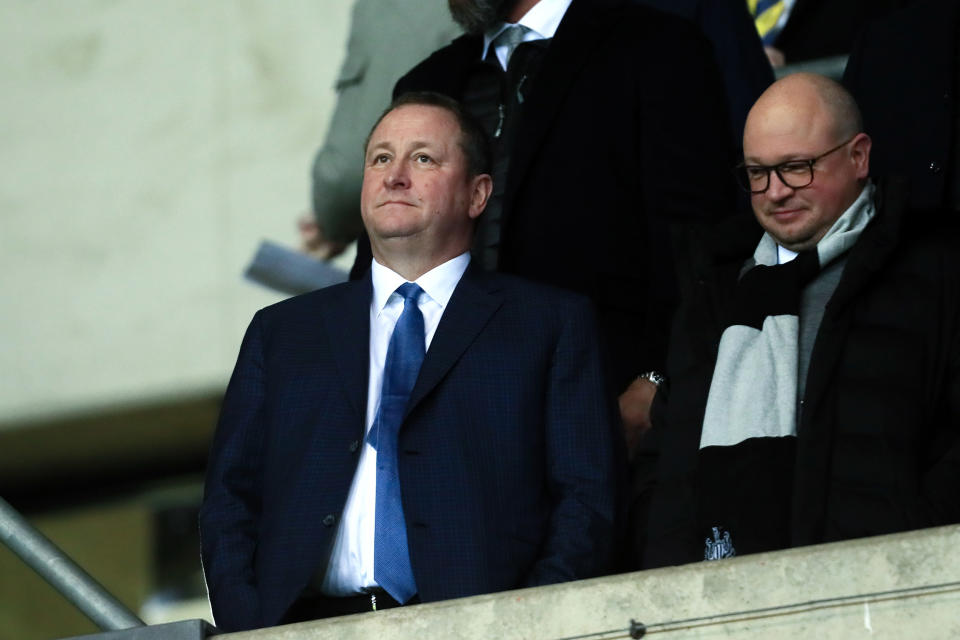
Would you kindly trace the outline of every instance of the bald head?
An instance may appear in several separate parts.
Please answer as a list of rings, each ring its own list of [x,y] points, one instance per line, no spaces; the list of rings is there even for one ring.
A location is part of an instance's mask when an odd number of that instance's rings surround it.
[[[767,191],[752,194],[752,206],[759,222],[780,244],[795,251],[812,248],[859,195],[868,178],[870,138],[862,132],[862,121],[856,103],[847,91],[835,81],[815,74],[797,73],[785,77],[772,85],[763,93],[749,112],[744,132],[744,163],[753,167],[752,174],[764,175],[757,168],[779,168],[770,172]],[[805,185],[798,188],[787,183]]]
[[[796,73],[787,76],[771,85],[758,99],[748,115],[747,121],[748,127],[752,119],[768,119],[777,115],[793,120],[795,125],[805,121],[811,126],[823,126],[837,141],[849,138],[862,131],[862,119],[858,106],[848,91],[832,79],[814,73]]]

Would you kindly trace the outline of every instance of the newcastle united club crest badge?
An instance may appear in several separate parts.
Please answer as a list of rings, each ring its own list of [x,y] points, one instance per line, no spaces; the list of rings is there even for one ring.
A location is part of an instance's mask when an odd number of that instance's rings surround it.
[[[735,556],[736,552],[731,539],[730,532],[721,527],[712,527],[712,539],[709,537],[705,539],[704,560],[709,561],[718,560]]]

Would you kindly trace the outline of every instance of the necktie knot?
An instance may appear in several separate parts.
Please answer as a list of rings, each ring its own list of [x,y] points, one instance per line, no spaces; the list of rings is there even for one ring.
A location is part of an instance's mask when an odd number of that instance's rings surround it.
[[[492,46],[515,46],[521,43],[525,35],[529,29],[523,25],[517,24],[512,24],[498,34],[492,41]]]
[[[511,56],[515,50],[523,41],[530,29],[520,24],[513,24],[506,28],[491,41],[489,55],[492,55],[498,47],[505,46],[506,48],[505,64],[508,63]]]
[[[423,292],[422,288],[415,283],[407,282],[398,287],[395,292],[403,298],[405,304],[412,301],[415,304],[417,304],[420,296]]]

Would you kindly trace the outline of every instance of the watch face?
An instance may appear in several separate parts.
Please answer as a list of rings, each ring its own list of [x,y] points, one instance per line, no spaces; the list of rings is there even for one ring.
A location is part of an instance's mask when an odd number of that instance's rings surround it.
[[[652,382],[659,387],[665,382],[666,378],[662,375],[654,371],[650,371],[639,376]]]

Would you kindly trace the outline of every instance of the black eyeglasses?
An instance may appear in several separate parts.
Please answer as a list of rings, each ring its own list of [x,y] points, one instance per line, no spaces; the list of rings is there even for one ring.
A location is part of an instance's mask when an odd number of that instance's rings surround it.
[[[753,194],[762,194],[769,188],[771,172],[775,172],[782,183],[791,188],[798,189],[809,186],[814,181],[814,165],[821,159],[843,147],[853,140],[857,136],[853,136],[844,142],[817,156],[809,159],[792,160],[775,165],[751,165],[742,163],[734,167],[738,182],[743,189]]]

